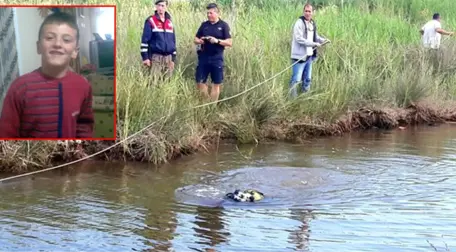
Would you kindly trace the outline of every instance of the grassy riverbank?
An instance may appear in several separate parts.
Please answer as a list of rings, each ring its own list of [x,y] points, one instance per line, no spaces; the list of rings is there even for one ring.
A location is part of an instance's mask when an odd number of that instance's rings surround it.
[[[142,2],[120,3],[117,9],[117,76],[118,136],[120,140],[153,123],[151,127],[132,139],[99,156],[108,159],[130,159],[159,163],[183,154],[207,148],[220,138],[235,139],[242,143],[270,140],[298,140],[314,135],[332,135],[370,127],[393,128],[401,124],[456,120],[454,103],[456,95],[456,38],[445,39],[441,67],[438,71],[433,68],[419,46],[419,27],[437,11],[445,18],[444,28],[456,30],[456,10],[451,8],[453,0],[404,1],[379,0],[376,7],[367,0],[359,0],[352,6],[327,6],[318,10],[315,17],[319,25],[320,34],[329,38],[333,43],[320,50],[320,59],[314,64],[312,91],[294,100],[287,99],[287,89],[291,70],[245,94],[217,105],[212,105],[192,110],[191,108],[202,103],[198,98],[193,80],[196,56],[192,40],[200,23],[205,20],[205,8],[194,12],[195,4],[182,2],[171,3],[170,9],[177,30],[178,48],[178,60],[175,74],[170,81],[162,84],[152,83],[154,87],[146,87],[150,80],[140,72],[139,43],[144,19],[153,11],[153,5]],[[222,16],[232,27],[234,47],[226,51],[226,79],[221,98],[232,96],[269,78],[289,66],[291,27],[302,10],[302,4],[274,6],[273,1],[258,8],[248,1],[236,1],[235,8],[224,7]],[[59,149],[54,142],[2,142],[0,146],[0,164],[3,170],[22,171],[36,169],[49,165],[53,160],[47,155],[54,152],[59,160],[62,153],[66,153],[65,160],[74,159],[67,150]],[[86,153],[93,153],[115,142],[85,142]]]

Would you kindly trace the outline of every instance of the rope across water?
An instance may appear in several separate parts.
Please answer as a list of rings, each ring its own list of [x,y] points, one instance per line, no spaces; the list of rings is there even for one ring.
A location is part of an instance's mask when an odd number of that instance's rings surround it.
[[[79,159],[66,163],[36,171],[26,173],[12,176],[0,179],[0,183],[6,181],[18,178],[32,175],[64,167],[81,162],[90,158],[94,157],[107,151],[131,139],[157,123],[168,116],[164,116],[129,136],[110,146],[97,152]],[[258,87],[276,78],[282,74],[286,71],[291,68],[301,60],[305,59],[308,56],[304,56],[295,62],[269,78],[241,92],[232,96],[227,97],[219,100],[206,103],[181,110],[180,112],[184,112],[186,111],[195,109],[230,100],[245,94]],[[323,43],[323,45],[327,43]],[[312,49],[315,50],[316,48]]]

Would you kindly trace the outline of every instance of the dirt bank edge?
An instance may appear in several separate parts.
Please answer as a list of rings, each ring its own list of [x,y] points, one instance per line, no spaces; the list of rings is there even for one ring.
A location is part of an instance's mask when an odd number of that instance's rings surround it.
[[[253,141],[258,143],[278,141],[291,142],[300,142],[316,137],[336,136],[356,131],[374,129],[391,129],[398,128],[405,129],[409,126],[426,124],[433,125],[451,122],[456,122],[456,107],[453,103],[439,106],[429,103],[413,104],[406,108],[364,108],[349,112],[332,123],[316,123],[303,120],[272,119],[262,125],[259,125]],[[4,172],[18,174],[47,168],[56,165],[76,160],[82,157],[82,153],[89,155],[100,151],[112,145],[115,141],[85,141],[82,146],[76,147],[75,145],[59,146],[54,141],[42,141],[41,151],[28,153],[25,157],[17,155],[20,143],[19,141],[0,141],[0,172]],[[199,151],[210,152],[217,144],[229,142],[238,142],[236,135],[230,128],[222,125],[218,125],[192,138],[186,145],[176,144],[167,144],[164,149],[165,155],[159,163],[176,159],[184,155],[189,155]],[[110,161],[128,161],[151,162],[151,158],[141,145],[141,141],[150,141],[150,139],[139,136],[125,145],[121,144],[91,159]]]

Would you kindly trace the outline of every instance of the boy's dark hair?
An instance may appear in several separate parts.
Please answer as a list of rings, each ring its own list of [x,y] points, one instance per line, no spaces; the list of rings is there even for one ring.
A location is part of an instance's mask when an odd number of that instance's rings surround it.
[[[60,12],[55,12],[47,16],[44,20],[40,27],[39,32],[38,40],[40,40],[42,36],[42,31],[45,25],[57,23],[58,24],[66,24],[72,28],[76,30],[76,42],[78,45],[79,41],[79,36],[80,38],[79,30],[76,19],[74,16],[68,13],[63,12],[59,11]]]
[[[163,2],[167,5],[168,5],[168,1],[166,0],[158,0],[155,2],[155,6],[156,5]]]
[[[211,3],[209,4],[208,4],[206,8],[207,10],[212,9],[216,9],[218,12],[219,8],[218,10],[218,5],[215,3]]]
[[[434,13],[433,15],[433,19],[436,20],[440,18],[440,14],[438,13]]]

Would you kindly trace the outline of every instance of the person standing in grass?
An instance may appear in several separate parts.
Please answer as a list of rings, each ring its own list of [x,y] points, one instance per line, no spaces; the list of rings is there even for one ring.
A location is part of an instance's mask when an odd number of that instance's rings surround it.
[[[46,17],[40,27],[36,44],[38,53],[41,57],[41,66],[37,69],[21,76],[14,80],[6,94],[0,119],[0,138],[92,138],[94,129],[94,116],[92,106],[92,89],[90,83],[82,76],[70,70],[70,62],[77,57],[79,50],[79,30],[74,16],[63,12],[56,12]]]
[[[432,20],[428,21],[426,24],[421,27],[420,31],[422,44],[423,48],[428,49],[428,56],[430,61],[434,68],[434,74],[440,71],[441,64],[440,60],[442,51],[440,51],[441,37],[443,35],[447,35],[452,36],[454,33],[442,29],[441,21],[439,13],[435,13]]]
[[[331,42],[328,40],[318,35],[316,23],[312,18],[313,8],[311,4],[308,3],[303,6],[304,14],[294,23],[291,47],[291,55],[292,63],[296,63],[292,69],[292,76],[290,82],[290,95],[295,98],[298,94],[298,84],[301,83],[301,92],[306,92],[310,89],[312,74],[312,63],[317,57],[317,48],[321,46],[324,43]]]
[[[197,52],[198,56],[198,64],[196,70],[195,76],[198,88],[205,97],[210,97],[213,101],[217,101],[220,94],[220,90],[224,77],[224,53],[225,47],[232,47],[232,40],[229,25],[219,17],[220,12],[218,7],[215,3],[211,3],[206,7],[208,20],[202,23],[197,32],[194,41],[198,48]],[[213,86],[212,84],[210,96],[206,83],[210,73]]]
[[[165,0],[159,0],[155,2],[156,9],[154,15],[149,16],[145,21],[143,28],[141,43],[141,56],[143,63],[143,65],[149,67],[151,74],[166,73],[169,75],[168,76],[172,75],[176,58],[176,39],[174,27],[171,20],[171,16],[167,11],[168,2]]]
[[[422,35],[422,44],[424,48],[433,49],[438,49],[440,48],[441,38],[442,35],[447,35],[451,36],[454,35],[454,32],[447,31],[443,29],[442,28],[441,22],[440,15],[439,13],[435,13],[434,15],[433,13],[433,19],[429,21],[424,25],[422,26],[420,30],[420,34]]]

